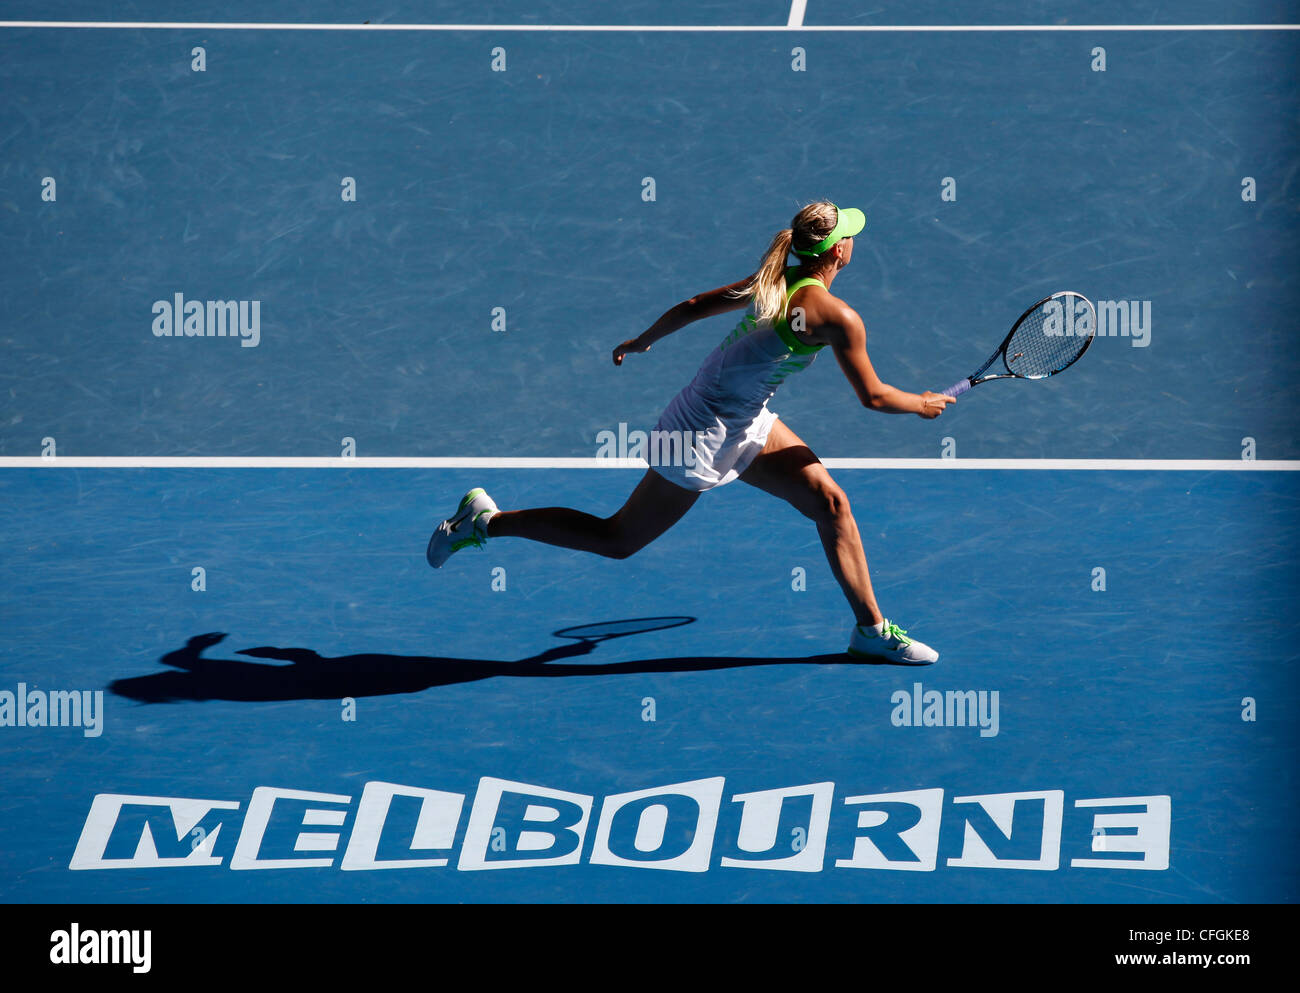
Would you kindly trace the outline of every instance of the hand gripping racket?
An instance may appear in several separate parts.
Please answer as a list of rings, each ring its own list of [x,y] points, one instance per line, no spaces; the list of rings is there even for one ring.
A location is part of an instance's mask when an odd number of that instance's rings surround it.
[[[955,397],[985,381],[1008,378],[1042,379],[1059,373],[1077,361],[1092,343],[1096,329],[1096,315],[1094,305],[1082,294],[1064,290],[1037,302],[1018,319],[1000,346],[975,373],[943,391],[943,395]],[[1007,372],[985,373],[1000,357]]]

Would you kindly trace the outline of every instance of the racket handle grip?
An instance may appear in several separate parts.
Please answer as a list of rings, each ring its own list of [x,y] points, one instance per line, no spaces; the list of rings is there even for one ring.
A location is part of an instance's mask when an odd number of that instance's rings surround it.
[[[966,392],[973,386],[969,379],[964,379],[941,392],[944,395],[949,396],[954,398]]]

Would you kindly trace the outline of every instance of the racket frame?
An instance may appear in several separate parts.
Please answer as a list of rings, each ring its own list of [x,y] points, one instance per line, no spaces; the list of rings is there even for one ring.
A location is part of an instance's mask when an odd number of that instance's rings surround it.
[[[956,396],[982,383],[997,379],[1018,378],[1028,380],[1048,379],[1073,365],[1090,348],[1097,331],[1096,309],[1091,300],[1077,291],[1058,291],[1034,303],[1021,314],[1003,340],[982,366],[969,376],[943,391],[943,395]],[[1012,371],[1006,356],[1007,347],[1022,323],[1035,311],[1050,300],[1065,296],[1071,296],[1083,300],[1092,316],[1092,329],[1083,347],[1062,368],[1041,375],[1027,376]],[[981,375],[1001,357],[1006,373],[996,373],[987,376]]]

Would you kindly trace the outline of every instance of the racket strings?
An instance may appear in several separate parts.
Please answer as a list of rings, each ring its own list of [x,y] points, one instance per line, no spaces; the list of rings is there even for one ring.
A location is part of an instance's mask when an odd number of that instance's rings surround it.
[[[1023,318],[1014,331],[1005,347],[1004,360],[1009,371],[1025,378],[1042,378],[1061,371],[1077,359],[1090,344],[1095,328],[1095,317],[1091,304],[1082,296],[1066,293],[1046,300]]]

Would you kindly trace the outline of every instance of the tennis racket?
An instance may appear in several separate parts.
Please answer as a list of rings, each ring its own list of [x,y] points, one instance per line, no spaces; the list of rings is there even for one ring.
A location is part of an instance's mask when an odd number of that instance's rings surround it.
[[[1092,343],[1096,329],[1096,315],[1094,305],[1081,294],[1070,291],[1057,292],[1036,303],[1021,315],[999,347],[976,372],[943,391],[943,395],[957,397],[980,383],[996,379],[1043,379],[1063,371],[1079,359]],[[1000,357],[1006,370],[984,374]]]

